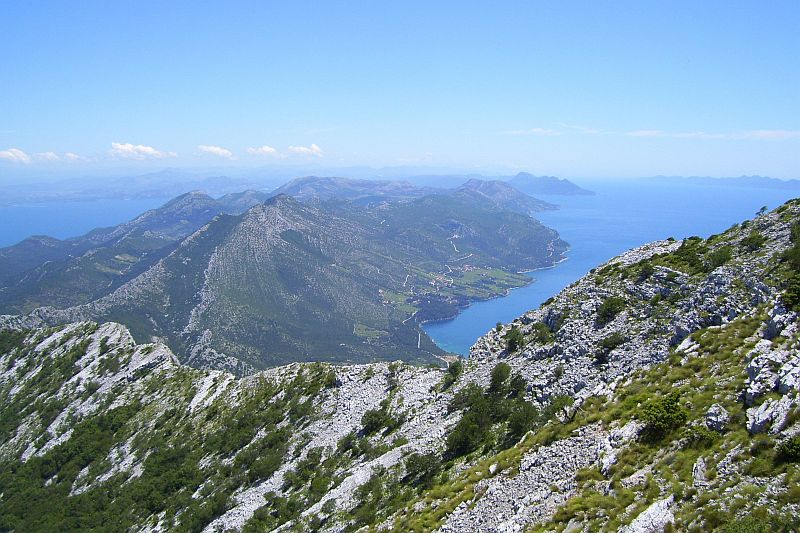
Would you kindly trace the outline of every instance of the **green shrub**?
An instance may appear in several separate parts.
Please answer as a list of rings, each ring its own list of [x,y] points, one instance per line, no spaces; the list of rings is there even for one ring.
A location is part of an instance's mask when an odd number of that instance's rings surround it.
[[[529,431],[535,428],[539,420],[539,411],[533,404],[527,401],[520,401],[515,403],[508,418],[508,423],[507,432],[510,440],[516,442]]]
[[[654,272],[654,266],[650,262],[645,260],[641,262],[638,274],[638,281],[642,282],[648,279]]]
[[[604,364],[608,362],[608,355],[612,351],[626,342],[624,335],[619,332],[615,332],[600,340],[598,344],[599,348],[595,355],[595,359],[598,364]]]
[[[788,531],[776,526],[777,524],[767,518],[760,516],[745,516],[745,517],[734,519],[725,525],[722,529],[722,533],[770,533],[773,531]]]
[[[521,374],[515,373],[510,379],[507,386],[508,392],[508,396],[512,398],[522,398],[525,394],[528,386],[527,382]]]
[[[17,331],[19,330],[2,330],[0,333],[0,355],[3,355],[20,346],[20,345],[29,332],[25,330]]]
[[[449,412],[469,408],[483,397],[483,389],[478,385],[474,383],[469,383],[456,392],[448,407]]]
[[[380,409],[371,409],[366,411],[362,417],[361,421],[363,434],[368,436],[378,432],[378,431],[391,425],[393,421],[387,410],[382,408]]]
[[[776,450],[778,459],[784,462],[800,462],[800,435],[796,435],[785,440],[777,445]]]
[[[782,254],[781,260],[786,263],[787,263],[794,273],[800,272],[800,222],[795,222],[791,227],[791,242],[794,244]]]
[[[701,273],[706,271],[706,265],[702,258],[707,253],[707,247],[702,238],[694,236],[683,240],[680,247],[673,252],[656,257],[658,263],[681,271],[691,275]]]
[[[800,275],[794,274],[789,279],[787,283],[786,288],[781,297],[783,304],[788,308],[794,311],[800,311]]]
[[[719,435],[719,434],[703,426],[693,426],[686,431],[687,445],[694,448],[704,449],[709,447],[715,443]]]
[[[442,385],[442,390],[447,390],[456,382],[463,372],[464,368],[464,362],[459,358],[448,365],[447,371],[444,377]]]
[[[491,394],[498,395],[502,395],[506,389],[505,384],[509,377],[512,368],[506,363],[500,361],[493,369],[491,373],[489,392]]]
[[[448,436],[446,440],[446,455],[454,457],[465,455],[476,449],[483,443],[490,425],[488,417],[483,417],[471,410],[466,413]]]
[[[413,453],[408,456],[405,463],[406,473],[405,480],[417,486],[430,487],[434,478],[439,472],[441,468],[441,460],[434,454],[425,454]]]
[[[722,246],[709,253],[707,257],[709,270],[713,270],[727,263],[732,257],[732,248],[729,246]]]
[[[336,444],[336,449],[337,453],[344,453],[348,452],[356,447],[356,442],[358,439],[358,435],[356,435],[355,431],[351,431],[341,438]]]
[[[756,230],[752,230],[749,235],[743,238],[740,242],[741,246],[750,251],[755,251],[761,248],[766,241],[766,237]]]
[[[531,324],[531,330],[530,339],[534,342],[540,344],[545,344],[549,343],[553,341],[553,332],[548,325],[541,322],[538,322]]]
[[[573,405],[575,401],[573,397],[566,395],[559,395],[551,398],[549,403],[544,409],[541,416],[542,423],[552,419],[565,408]]]
[[[626,303],[624,299],[620,297],[613,296],[605,299],[597,309],[597,321],[599,325],[603,326],[610,322],[616,316],[625,309]]]
[[[512,326],[510,330],[506,333],[504,337],[506,341],[506,347],[508,352],[512,353],[516,351],[520,348],[524,346],[525,342],[525,338],[520,329],[516,326]]]
[[[680,394],[677,392],[672,392],[665,396],[652,400],[643,407],[640,413],[640,418],[645,422],[644,435],[651,440],[660,440],[673,430],[685,424],[688,418],[688,412],[680,403]]]

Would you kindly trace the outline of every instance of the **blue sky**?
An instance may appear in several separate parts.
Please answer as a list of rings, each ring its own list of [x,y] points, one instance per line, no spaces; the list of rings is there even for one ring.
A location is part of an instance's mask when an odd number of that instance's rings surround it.
[[[425,165],[479,170],[514,169],[567,176],[730,175],[757,174],[800,179],[800,1],[688,2],[201,2],[0,2],[0,44],[3,58],[0,70],[0,175],[132,167],[268,166],[272,165],[381,166]]]

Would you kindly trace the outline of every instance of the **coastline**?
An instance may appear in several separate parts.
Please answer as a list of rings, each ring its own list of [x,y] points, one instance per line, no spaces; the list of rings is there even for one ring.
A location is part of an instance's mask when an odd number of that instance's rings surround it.
[[[421,327],[427,324],[441,323],[454,320],[460,315],[461,311],[468,309],[474,303],[484,302],[500,298],[507,297],[511,292],[528,286],[536,282],[536,278],[532,276],[528,276],[528,282],[522,285],[504,290],[504,294],[500,294],[486,298],[479,298],[471,299],[464,305],[458,307],[458,311],[450,317],[424,320],[417,321],[417,325]],[[568,248],[563,252],[564,257],[548,266],[525,270],[516,272],[519,274],[523,274],[527,275],[535,272],[552,269],[558,266],[570,258],[565,254],[572,249]]]

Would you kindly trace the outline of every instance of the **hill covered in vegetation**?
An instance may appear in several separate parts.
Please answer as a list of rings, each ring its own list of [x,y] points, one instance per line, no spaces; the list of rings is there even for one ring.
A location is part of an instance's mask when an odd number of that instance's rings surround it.
[[[453,362],[447,370],[391,362],[361,365],[291,364],[238,379],[230,373],[184,367],[164,344],[136,344],[127,329],[115,323],[83,322],[49,328],[23,328],[24,319],[5,317],[0,354],[0,529],[22,531],[93,529],[171,531],[618,531],[794,531],[800,523],[798,484],[800,453],[800,203],[795,201],[708,239],[665,240],[632,250],[602,265],[540,307],[488,333],[476,342],[469,360]]]
[[[469,196],[429,195],[409,201],[398,201],[365,206],[337,198],[318,204],[302,203],[284,194],[253,206],[240,215],[219,214],[186,237],[159,248],[145,257],[135,245],[158,237],[152,230],[118,231],[122,236],[55,267],[41,266],[53,276],[26,276],[30,282],[13,286],[24,300],[42,305],[29,314],[30,324],[56,324],[82,320],[112,320],[125,324],[139,341],[162,338],[181,359],[191,365],[231,370],[239,374],[294,361],[362,362],[399,359],[430,363],[443,353],[418,326],[422,321],[454,317],[470,301],[498,296],[531,280],[519,272],[549,266],[560,260],[567,246],[556,233],[530,217],[490,205]],[[121,271],[110,272],[107,261],[132,263]],[[81,292],[72,288],[76,284],[87,288],[83,298],[71,306]]]

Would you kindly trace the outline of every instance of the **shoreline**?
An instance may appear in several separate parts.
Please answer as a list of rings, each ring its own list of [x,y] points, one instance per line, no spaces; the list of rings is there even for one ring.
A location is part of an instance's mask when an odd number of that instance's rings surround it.
[[[440,323],[455,320],[460,315],[462,310],[466,310],[474,303],[484,302],[499,298],[507,297],[512,291],[526,287],[536,282],[536,279],[532,276],[528,276],[529,281],[523,285],[507,289],[501,294],[487,298],[478,298],[469,300],[466,305],[459,307],[457,312],[450,317],[436,319],[422,320],[416,323],[424,330],[423,326],[427,324]],[[563,258],[555,262],[551,265],[517,272],[519,274],[528,274],[544,270],[548,270],[556,267],[570,258],[566,254]],[[565,254],[571,250],[569,247],[564,253]],[[431,336],[431,340],[438,346],[438,345]]]

